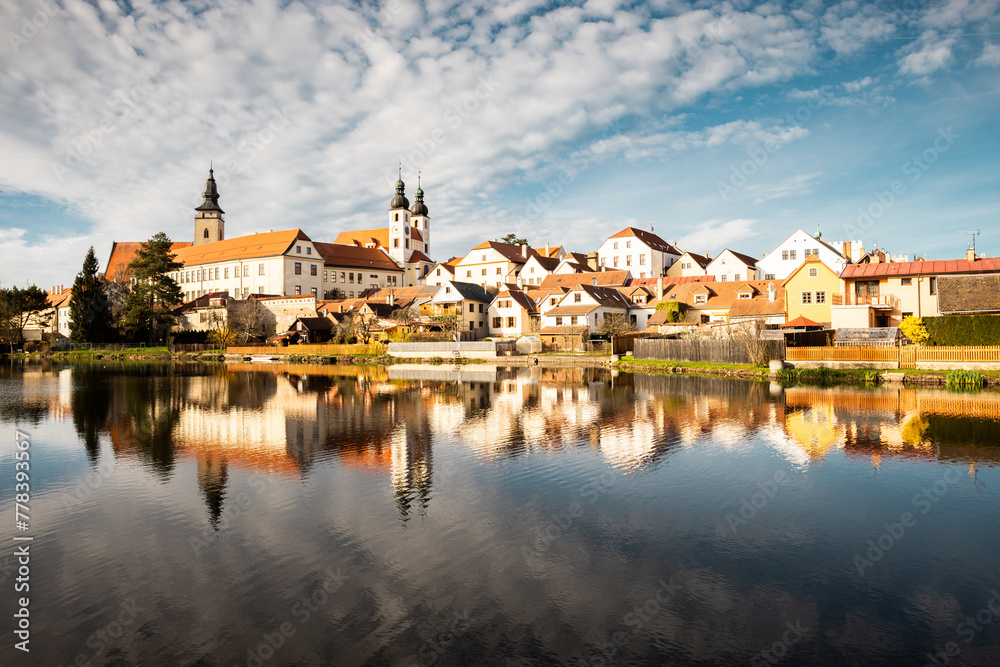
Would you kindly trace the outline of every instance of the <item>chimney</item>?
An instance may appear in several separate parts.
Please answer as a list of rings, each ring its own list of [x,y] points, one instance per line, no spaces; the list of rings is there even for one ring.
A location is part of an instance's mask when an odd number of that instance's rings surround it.
[[[880,254],[877,249],[876,250],[872,252],[871,264],[872,264],[876,265],[880,263]]]
[[[550,249],[549,245],[547,242],[545,245],[545,257],[549,257]]]
[[[852,254],[851,256],[852,245],[851,241],[844,241],[843,244],[843,254],[846,259],[848,263],[852,263]]]
[[[773,303],[775,299],[776,291],[773,282],[769,282],[767,287],[768,295],[768,301]]]
[[[526,259],[528,258],[528,245],[526,244],[522,244],[521,248],[521,252],[522,256]]]
[[[656,285],[656,296],[657,300],[661,300],[663,296],[663,279],[662,277],[657,280]]]
[[[587,254],[587,258],[586,262],[588,267],[593,271],[598,271],[598,256],[597,252],[590,252]]]
[[[388,296],[388,305],[393,306],[394,304],[394,295],[391,291]]]
[[[967,250],[966,256],[966,260],[970,262],[974,262],[977,258],[976,259],[975,251],[972,247]]]
[[[524,287],[523,286],[523,278],[519,275],[518,274],[517,281],[517,285],[519,289]]]

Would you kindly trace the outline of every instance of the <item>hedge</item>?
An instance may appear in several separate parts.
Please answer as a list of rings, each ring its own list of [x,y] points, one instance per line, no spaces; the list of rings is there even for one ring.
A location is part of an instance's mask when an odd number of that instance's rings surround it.
[[[925,345],[938,346],[983,346],[1000,345],[1000,315],[947,315],[946,316],[924,317],[923,322],[930,337]]]

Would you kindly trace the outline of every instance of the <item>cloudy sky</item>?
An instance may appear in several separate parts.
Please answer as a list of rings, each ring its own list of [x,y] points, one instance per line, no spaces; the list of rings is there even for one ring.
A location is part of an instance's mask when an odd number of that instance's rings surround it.
[[[628,225],[648,227],[686,249],[714,254],[727,246],[759,257],[800,226],[833,241],[855,239],[898,253],[941,259],[965,255],[969,230],[981,230],[979,252],[1000,255],[997,221],[1000,210],[1000,0],[904,0],[900,2],[710,2],[590,0],[585,2],[405,0],[357,3],[259,0],[159,1],[141,0],[0,0],[0,113],[0,284],[70,285],[90,244],[104,263],[113,240],[144,240],[161,229],[176,240],[188,240],[210,160],[214,162],[230,236],[301,226],[314,240],[331,241],[340,230],[384,225],[400,159],[410,200],[419,169],[432,221],[431,255],[437,260],[465,254],[473,244],[511,232],[576,251],[594,250],[606,236]]]

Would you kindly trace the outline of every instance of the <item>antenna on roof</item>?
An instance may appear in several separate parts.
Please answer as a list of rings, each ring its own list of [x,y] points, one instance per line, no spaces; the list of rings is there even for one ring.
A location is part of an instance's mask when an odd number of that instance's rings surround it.
[[[651,220],[650,222],[650,232],[652,233],[654,230],[653,224]]]
[[[972,250],[975,252],[976,246],[975,240],[977,235],[981,235],[981,231],[978,230],[974,231],[964,231],[960,233],[966,234],[972,236],[972,240],[970,248]]]

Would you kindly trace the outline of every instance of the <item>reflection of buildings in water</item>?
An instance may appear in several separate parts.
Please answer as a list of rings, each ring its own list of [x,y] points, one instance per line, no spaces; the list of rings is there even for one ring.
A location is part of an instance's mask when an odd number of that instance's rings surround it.
[[[815,404],[796,410],[790,410],[786,412],[785,427],[787,433],[802,449],[813,460],[824,458],[831,449],[842,446],[845,428],[837,422],[832,406],[820,404]]]

